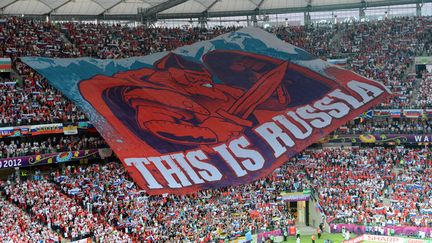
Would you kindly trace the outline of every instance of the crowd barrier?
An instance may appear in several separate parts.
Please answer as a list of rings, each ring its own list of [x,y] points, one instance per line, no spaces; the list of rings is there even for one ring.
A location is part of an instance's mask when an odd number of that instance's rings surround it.
[[[342,135],[332,135],[325,138],[320,141],[322,143],[332,142],[333,143],[337,142],[338,143],[347,143],[345,142],[354,143],[393,143],[397,144],[410,143],[432,143],[432,134],[344,134]]]
[[[112,150],[108,148],[104,148],[100,149],[93,149],[73,151],[61,152],[38,155],[23,156],[3,159],[0,159],[0,169],[8,169],[18,167],[26,167],[38,165],[43,165],[57,163],[62,163],[72,161],[76,161],[81,159],[85,159],[106,158],[112,156]]]
[[[34,136],[41,135],[55,134],[75,135],[80,132],[91,131],[95,131],[93,125],[88,122],[79,122],[74,124],[66,123],[56,123],[48,124],[30,125],[14,126],[4,127],[0,127],[0,138],[9,137]]]
[[[367,235],[362,235],[352,239],[341,242],[344,243],[360,243],[364,241],[371,242],[375,242],[384,243],[388,242],[395,243],[428,243],[432,242],[431,240],[414,239],[398,238],[400,237],[387,236],[371,235],[365,234]]]

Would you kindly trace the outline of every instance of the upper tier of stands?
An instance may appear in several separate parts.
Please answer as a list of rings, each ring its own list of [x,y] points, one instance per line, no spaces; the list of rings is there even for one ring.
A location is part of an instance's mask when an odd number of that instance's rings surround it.
[[[20,56],[72,57],[121,58],[144,55],[161,51],[167,51],[202,40],[206,40],[227,32],[235,30],[235,28],[223,27],[211,29],[152,28],[138,27],[128,27],[117,25],[68,23],[56,24],[13,17],[7,19],[6,23],[0,26],[0,56],[12,57],[14,70],[19,76],[1,79],[0,108],[0,126],[57,122],[72,122],[87,119],[75,106],[49,85],[45,79],[19,61]],[[431,78],[424,75],[419,80],[409,74],[413,72],[413,60],[415,56],[431,54],[432,33],[432,17],[410,17],[371,22],[354,23],[320,27],[288,27],[272,28],[268,30],[287,42],[299,46],[324,59],[343,57],[347,57],[347,67],[367,77],[382,82],[390,88],[394,95],[388,100],[380,105],[381,108],[423,108],[432,107],[428,91],[432,83]]]
[[[256,231],[276,228],[287,222],[274,220],[281,217],[292,218],[291,212],[281,202],[281,192],[313,188],[329,221],[373,225],[389,224],[432,227],[431,208],[431,153],[425,150],[371,148],[359,150],[323,150],[303,153],[266,178],[244,186],[225,188],[217,191],[207,190],[188,196],[149,196],[138,189],[118,163],[82,166],[67,170],[65,174],[53,173],[50,178],[16,184],[4,182],[2,188],[10,202],[0,201],[5,225],[14,229],[5,231],[0,226],[0,240],[26,241],[40,238],[56,240],[57,234],[50,229],[58,230],[63,237],[76,239],[91,236],[102,242],[141,240],[177,241],[185,237],[192,239],[216,239],[223,234],[233,235],[241,234],[250,229]],[[121,58],[148,54],[172,49],[234,30],[234,28],[198,29],[125,27],[121,26],[70,23],[52,24],[13,17],[0,27],[0,56],[12,57],[15,76],[0,78],[0,126],[81,121],[87,119],[80,110],[49,85],[47,81],[20,61],[21,56]],[[267,29],[287,42],[300,46],[322,58],[347,58],[347,67],[365,76],[383,82],[395,93],[389,100],[381,104],[379,108],[432,108],[431,97],[432,79],[424,73],[420,79],[412,76],[414,56],[432,54],[432,18],[424,18],[400,18],[374,22],[340,24],[330,27],[288,27]],[[98,137],[85,137],[81,135],[46,139],[30,138],[3,139],[0,143],[0,157],[49,152],[102,147],[106,144]],[[350,124],[341,132],[352,133],[374,132],[381,133],[431,133],[431,122],[426,119],[374,119]],[[38,219],[37,223],[28,224],[29,217],[25,213],[18,222],[14,216],[23,214],[20,207]]]

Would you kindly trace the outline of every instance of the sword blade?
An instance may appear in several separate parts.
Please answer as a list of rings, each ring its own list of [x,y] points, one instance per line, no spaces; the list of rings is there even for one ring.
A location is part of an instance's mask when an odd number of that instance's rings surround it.
[[[228,113],[241,118],[246,119],[255,109],[255,108],[261,104],[271,96],[280,85],[282,82],[286,72],[288,66],[288,62],[284,62],[278,66],[265,74],[244,94],[229,108]]]

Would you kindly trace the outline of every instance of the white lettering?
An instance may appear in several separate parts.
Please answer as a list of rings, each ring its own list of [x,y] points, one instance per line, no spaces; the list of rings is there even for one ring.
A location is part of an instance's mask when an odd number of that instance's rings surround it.
[[[378,87],[365,83],[352,80],[347,85],[347,86],[358,94],[363,98],[363,104],[367,103],[373,99],[375,97],[377,97],[384,92],[383,90],[378,88]],[[369,93],[372,93],[370,96]]]
[[[243,176],[247,174],[246,170],[242,169],[239,163],[228,150],[228,148],[226,144],[222,144],[220,145],[212,148],[214,150],[219,153],[219,154],[230,166],[234,171],[238,177],[239,177]]]
[[[355,109],[356,109],[362,106],[364,104],[352,96],[346,94],[341,91],[340,89],[337,89],[330,93],[329,92],[329,96],[337,98],[345,101]]]
[[[252,149],[246,149],[247,147],[251,145],[247,139],[243,136],[230,142],[229,147],[233,153],[233,154],[239,158],[244,158],[246,159],[240,162],[247,170],[251,171],[255,171],[261,169],[264,165],[265,160],[261,154],[257,151]]]
[[[124,160],[127,166],[135,166],[135,167],[141,174],[146,181],[148,185],[148,188],[153,189],[158,189],[163,188],[163,186],[159,184],[149,171],[143,164],[150,164],[148,160],[144,158],[127,158]]]
[[[178,153],[176,154],[171,154],[171,158],[175,160],[186,172],[195,184],[199,184],[204,183],[204,180],[201,179],[191,167],[187,162],[183,153]]]
[[[295,144],[291,138],[287,133],[284,133],[282,129],[274,122],[267,122],[254,129],[256,130],[254,131],[263,138],[270,146],[273,150],[274,151],[274,155],[277,159],[279,157],[287,151],[287,147],[293,147]]]
[[[350,108],[345,104],[341,102],[339,102],[331,103],[335,100],[328,97],[325,97],[321,99],[314,103],[314,107],[321,110],[328,111],[329,111],[328,114],[335,118],[340,118],[346,115],[347,115],[350,110]]]
[[[302,118],[307,119],[314,119],[310,121],[311,125],[315,127],[316,128],[322,128],[326,127],[330,125],[333,118],[326,113],[322,112],[315,112],[318,111],[309,105],[306,105],[306,106],[298,108],[297,112]]]
[[[164,177],[168,183],[169,188],[180,188],[186,186],[190,186],[191,184],[190,182],[185,175],[175,163],[168,154],[164,156],[160,157],[148,157],[148,160],[152,162],[158,169]],[[170,167],[166,167],[162,162],[162,160],[166,161],[169,166]],[[176,175],[180,181],[180,183],[179,184],[173,176],[174,175]]]
[[[208,158],[202,150],[197,150],[195,151],[191,151],[186,154],[186,157],[191,164],[196,168],[201,169],[201,171],[197,172],[207,181],[216,181],[221,179],[222,175],[218,169],[214,166],[209,163],[206,163],[202,161],[204,160],[208,160]]]

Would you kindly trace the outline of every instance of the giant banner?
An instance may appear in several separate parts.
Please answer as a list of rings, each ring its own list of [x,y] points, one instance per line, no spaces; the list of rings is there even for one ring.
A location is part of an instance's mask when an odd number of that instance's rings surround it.
[[[24,58],[23,61],[47,78],[54,86],[79,105],[122,161],[125,167],[137,184],[151,194],[169,193],[184,194],[207,188],[216,188],[247,183],[267,175],[306,147],[383,100],[389,93],[385,86],[323,61],[301,49],[283,42],[271,34],[257,28],[247,28],[238,31],[222,35],[214,39],[179,48],[172,52],[166,52],[140,57],[117,60],[101,60],[86,58],[72,59]]]

